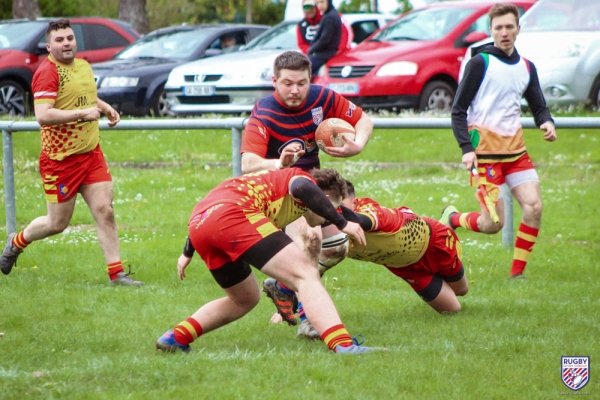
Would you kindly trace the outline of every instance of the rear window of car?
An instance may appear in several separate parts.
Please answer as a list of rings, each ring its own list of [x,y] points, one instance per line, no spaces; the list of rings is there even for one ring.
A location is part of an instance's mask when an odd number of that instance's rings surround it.
[[[260,49],[265,50],[275,50],[279,49],[286,50],[297,50],[296,27],[296,23],[287,23],[275,27],[267,31],[250,42],[244,49],[247,50],[256,50]]]
[[[577,31],[600,30],[600,1],[586,0],[542,0],[524,16],[520,22],[522,31]]]
[[[21,48],[29,43],[37,37],[43,30],[45,33],[45,28],[48,24],[36,22],[24,22],[20,23],[14,23],[0,24],[0,48],[7,49],[17,49]]]
[[[440,39],[450,32],[457,25],[476,10],[475,8],[460,8],[452,7],[450,8],[433,8],[414,11],[399,19],[395,22],[389,25],[373,37],[373,40],[386,41],[415,40],[435,40]]]
[[[88,24],[84,26],[87,31],[86,39],[88,39],[86,45],[86,50],[92,50],[127,46],[129,43],[126,39],[106,26],[98,24]]]

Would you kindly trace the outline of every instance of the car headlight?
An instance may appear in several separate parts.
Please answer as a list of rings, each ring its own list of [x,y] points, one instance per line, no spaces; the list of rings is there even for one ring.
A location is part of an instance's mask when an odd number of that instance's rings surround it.
[[[412,76],[416,75],[418,70],[418,66],[416,63],[407,61],[394,61],[396,62],[391,62],[384,65],[377,71],[376,76]]]
[[[327,68],[325,64],[318,69],[317,76],[325,76]]]
[[[138,77],[126,77],[112,76],[108,76],[103,79],[100,85],[101,88],[116,88],[133,87],[137,86],[139,79]]]

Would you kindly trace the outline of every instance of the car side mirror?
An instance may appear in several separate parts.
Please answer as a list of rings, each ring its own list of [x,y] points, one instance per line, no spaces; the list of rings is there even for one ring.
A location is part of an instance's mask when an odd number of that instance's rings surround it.
[[[37,50],[37,52],[39,55],[48,54],[48,49],[47,51],[46,44],[44,43],[38,43]]]
[[[463,41],[466,47],[474,43],[488,38],[488,34],[484,32],[477,31],[469,33],[463,40]]]

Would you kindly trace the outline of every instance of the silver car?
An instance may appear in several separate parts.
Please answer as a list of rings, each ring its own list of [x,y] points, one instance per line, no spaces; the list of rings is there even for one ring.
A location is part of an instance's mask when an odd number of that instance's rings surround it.
[[[172,113],[179,115],[188,115],[208,113],[235,113],[250,112],[257,101],[273,93],[272,77],[273,73],[273,62],[278,55],[287,50],[298,50],[296,38],[296,25],[298,21],[285,21],[274,27],[252,41],[241,51],[184,64],[173,69],[165,85],[165,92]],[[393,18],[393,16],[378,14],[346,14],[343,19],[352,26],[354,32],[362,32],[356,36],[363,39]]]
[[[582,0],[540,0],[520,19],[521,29],[515,44],[520,55],[530,60],[535,64],[542,90],[548,105],[565,105],[582,103],[600,109],[600,1]],[[461,67],[461,73],[470,56],[469,48]],[[476,43],[472,47],[481,45],[486,41]]]

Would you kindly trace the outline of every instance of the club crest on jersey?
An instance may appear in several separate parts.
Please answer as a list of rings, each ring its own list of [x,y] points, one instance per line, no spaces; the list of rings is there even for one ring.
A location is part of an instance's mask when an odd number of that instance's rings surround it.
[[[322,107],[318,107],[318,108],[311,109],[311,110],[313,121],[317,127],[323,120],[323,109]]]
[[[561,377],[563,382],[569,389],[577,391],[583,388],[589,382],[589,356],[563,356],[561,359]]]
[[[345,116],[352,117],[356,108],[356,105],[351,102],[349,102],[349,106],[347,111]]]
[[[496,173],[492,167],[488,167],[487,169],[487,173],[488,177],[493,178],[496,176]]]

